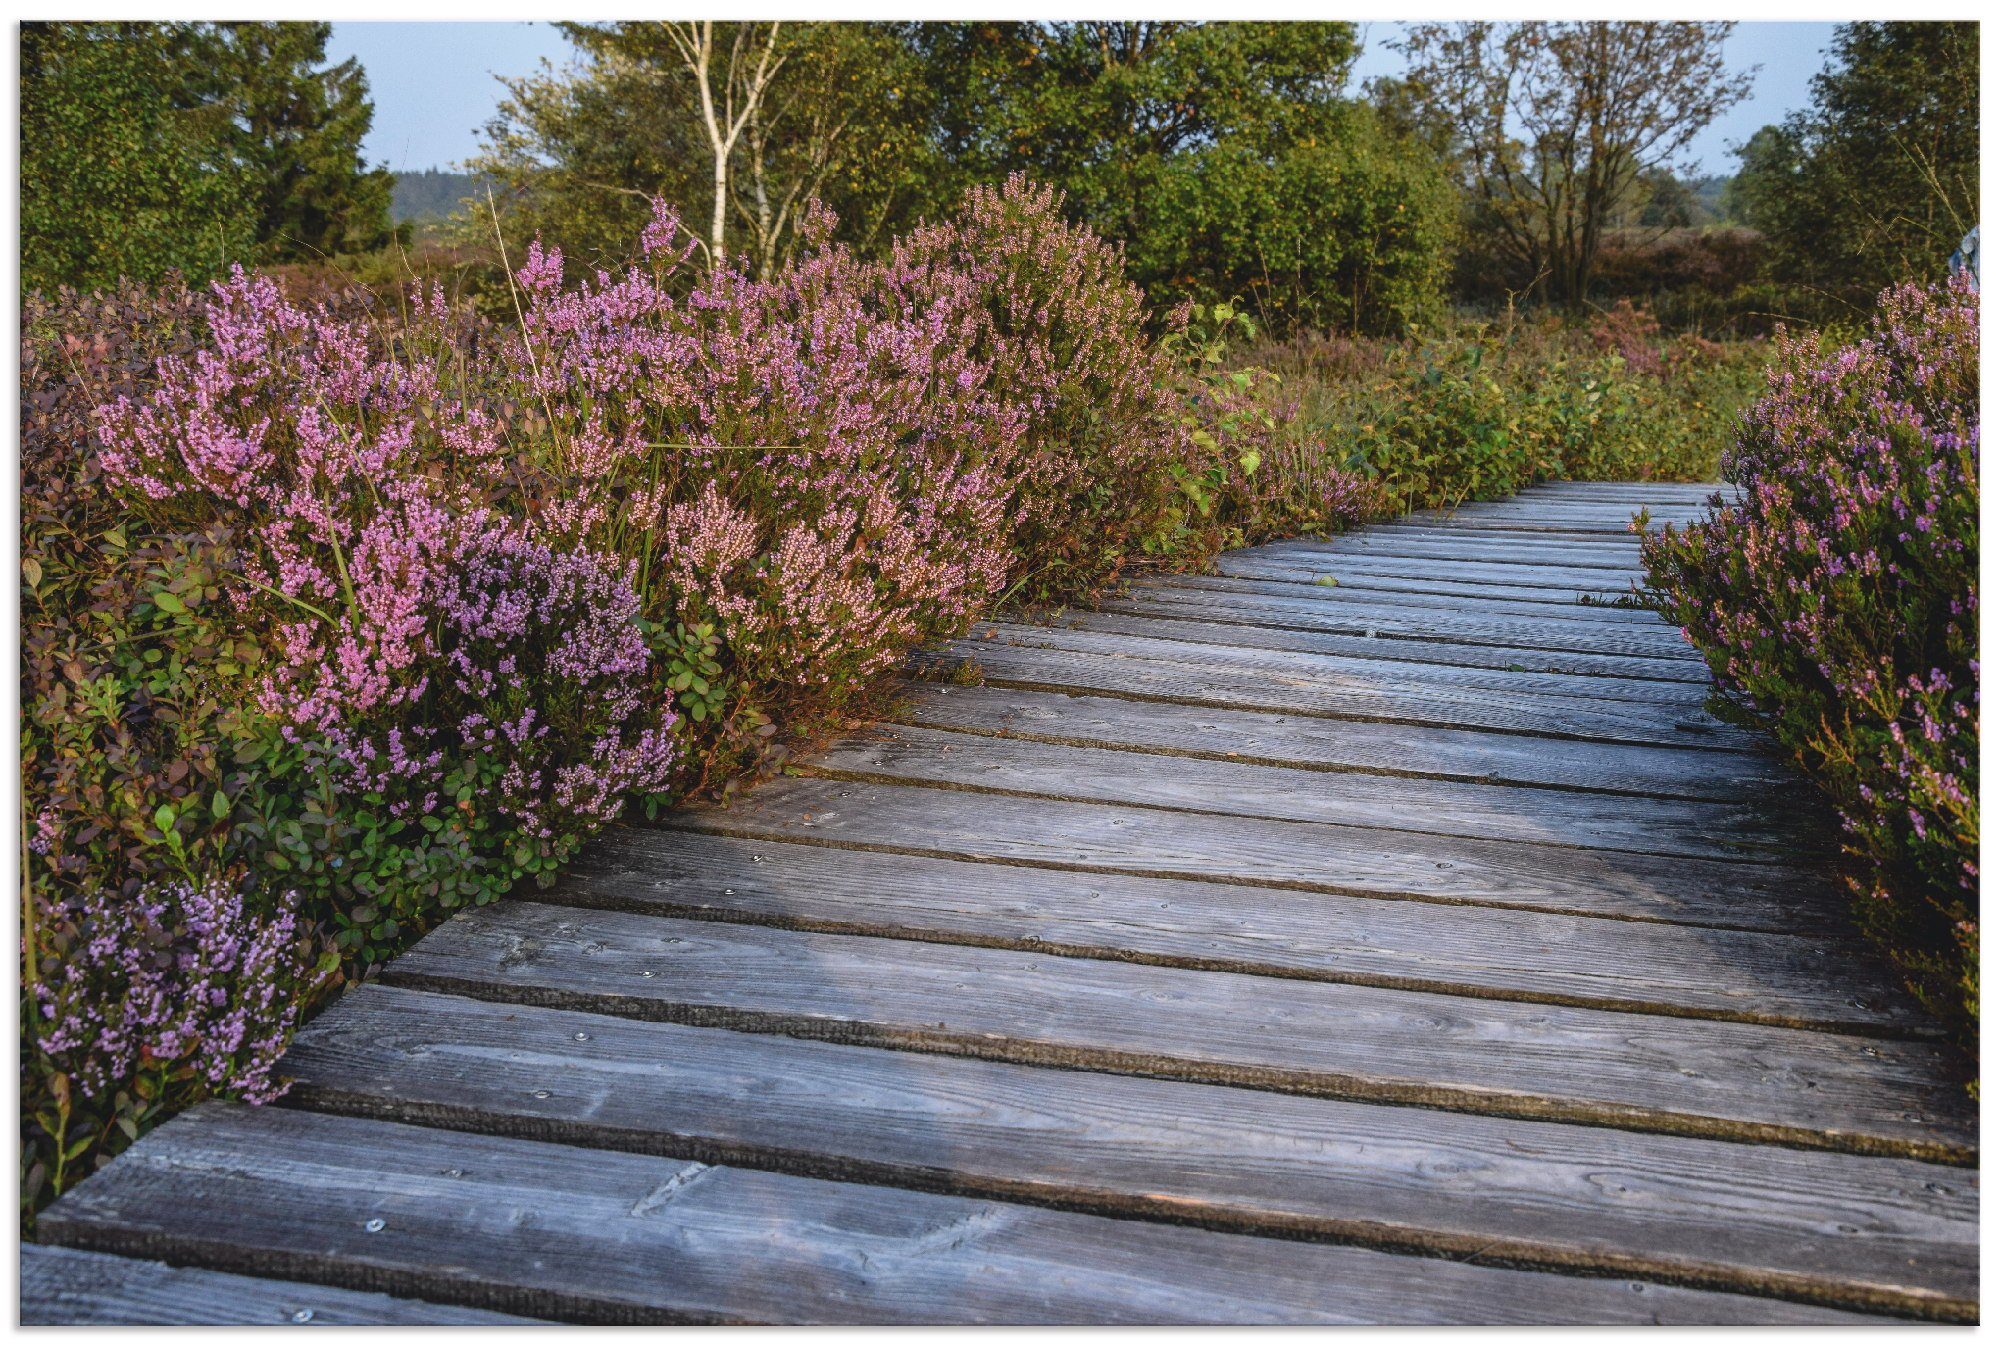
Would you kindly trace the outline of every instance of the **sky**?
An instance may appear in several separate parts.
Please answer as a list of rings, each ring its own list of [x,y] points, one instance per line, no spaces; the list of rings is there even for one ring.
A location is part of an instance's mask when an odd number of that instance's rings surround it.
[[[375,125],[363,148],[369,160],[400,171],[453,167],[477,151],[480,130],[504,93],[496,77],[532,74],[543,58],[559,65],[569,60],[571,46],[546,22],[335,23],[327,54],[335,61],[357,56],[367,74],[376,105]],[[1713,122],[1692,144],[1687,156],[1702,173],[1734,173],[1736,164],[1729,151],[1759,128],[1808,103],[1810,78],[1822,67],[1835,25],[1825,23],[1746,22],[1738,25],[1727,41],[1726,59],[1736,71],[1759,65],[1751,97]],[[1355,81],[1400,71],[1403,59],[1389,47],[1400,25],[1381,21],[1363,25],[1367,48],[1355,71]]]

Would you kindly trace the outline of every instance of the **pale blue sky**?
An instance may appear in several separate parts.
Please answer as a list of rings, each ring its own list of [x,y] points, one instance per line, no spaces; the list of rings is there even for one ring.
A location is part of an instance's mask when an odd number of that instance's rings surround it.
[[[367,71],[376,104],[375,126],[364,147],[369,159],[402,170],[452,166],[472,154],[502,92],[496,76],[529,74],[544,57],[560,64],[568,59],[571,47],[549,23],[335,23],[328,53],[335,60],[356,56]],[[1752,97],[1713,123],[1691,147],[1690,157],[1706,172],[1733,173],[1736,163],[1727,151],[1762,126],[1807,103],[1809,79],[1822,67],[1834,24],[1749,22],[1738,25],[1728,42],[1727,57],[1736,69],[1760,65]],[[1356,71],[1357,79],[1399,71],[1403,60],[1385,45],[1396,35],[1396,23],[1364,23],[1368,48]]]

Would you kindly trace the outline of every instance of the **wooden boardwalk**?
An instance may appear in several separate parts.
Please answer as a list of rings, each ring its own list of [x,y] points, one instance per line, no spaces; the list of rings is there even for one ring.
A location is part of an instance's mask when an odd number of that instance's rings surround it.
[[[990,623],[941,652],[898,714],[734,803],[607,835],[556,889],[454,918],[302,1031],[284,1066],[299,1081],[283,1107],[204,1106],[165,1125],[44,1214],[23,1266],[26,1321],[502,1321],[504,1316],[614,1322],[1833,1323],[1873,1317],[1977,1318],[1976,1113],[1935,1030],[1850,936],[1827,868],[1831,829],[1756,736],[1708,714],[1704,665],[1656,616],[1619,602],[1639,573],[1630,513],[1688,519],[1704,492],[1675,485],[1559,485],[1332,540],[1274,544],[1227,555],[1214,576],[1156,579],[1044,625]]]

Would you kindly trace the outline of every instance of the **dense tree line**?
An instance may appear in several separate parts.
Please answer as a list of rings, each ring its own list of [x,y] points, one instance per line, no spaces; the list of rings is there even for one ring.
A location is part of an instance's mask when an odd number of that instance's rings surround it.
[[[21,255],[24,286],[106,286],[123,277],[150,281],[176,268],[194,279],[214,275],[233,261],[284,262],[380,248],[390,240],[391,174],[362,164],[358,148],[374,116],[364,75],[355,61],[326,64],[327,23],[252,23],[30,22],[21,27]]]
[[[1122,245],[1128,271],[1158,302],[1235,300],[1267,326],[1398,333],[1457,302],[1547,302],[1580,309],[1632,294],[1701,324],[1748,309],[1833,317],[1897,279],[1934,274],[1975,219],[1978,181],[1977,28],[1964,22],[1844,24],[1807,108],[1750,139],[1734,180],[1695,183],[1681,158],[1692,138],[1749,90],[1722,58],[1730,24],[1662,22],[1413,24],[1404,34],[1405,72],[1347,92],[1360,41],[1349,23],[1347,22],[563,23],[578,60],[510,81],[465,181],[407,183],[431,215],[458,203],[461,238],[519,249],[536,234],[587,264],[620,262],[660,195],[676,206],[703,261],[771,272],[830,211],[838,239],[866,253],[951,208],[968,187],[1022,172],[1063,192],[1066,212]],[[365,253],[391,240],[391,177],[360,160],[372,109],[361,70],[325,61],[328,24],[36,23],[22,27],[22,252],[25,283],[101,285],[121,276],[212,275],[231,261],[284,262]]]
[[[1828,311],[1867,310],[1880,290],[1902,279],[1934,277],[1977,218],[1979,178],[1979,34],[1972,22],[1860,22],[1839,28],[1830,63],[1813,81],[1811,106],[1757,133],[1740,151],[1741,169],[1730,189],[1731,205],[1767,238],[1773,277]]]

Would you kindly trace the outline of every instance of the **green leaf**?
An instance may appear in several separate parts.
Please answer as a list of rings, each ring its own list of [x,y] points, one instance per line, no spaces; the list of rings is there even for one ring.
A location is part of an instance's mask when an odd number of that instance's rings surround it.
[[[173,832],[177,815],[171,805],[162,803],[156,810],[152,818],[156,826],[163,834]]]
[[[162,590],[152,594],[152,601],[157,608],[170,614],[183,614],[188,610],[178,597],[169,591]]]

